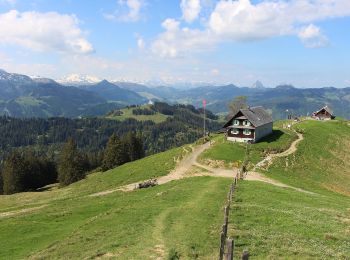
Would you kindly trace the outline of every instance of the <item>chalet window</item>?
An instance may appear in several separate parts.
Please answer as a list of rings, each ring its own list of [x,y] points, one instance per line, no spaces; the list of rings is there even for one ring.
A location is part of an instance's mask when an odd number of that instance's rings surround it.
[[[239,125],[239,120],[234,119],[236,120],[233,121],[233,125]]]
[[[239,134],[239,130],[237,129],[232,129],[231,131],[231,135],[232,134],[236,135]]]
[[[243,121],[243,125],[248,126],[252,125],[251,124],[248,120],[244,120],[246,121]]]
[[[247,129],[244,129],[243,133],[245,134],[243,135],[251,135],[251,130]]]

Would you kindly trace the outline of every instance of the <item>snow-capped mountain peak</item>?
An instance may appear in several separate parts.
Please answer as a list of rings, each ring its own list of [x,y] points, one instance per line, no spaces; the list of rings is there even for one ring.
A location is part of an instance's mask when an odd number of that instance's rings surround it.
[[[29,77],[28,76],[14,73],[9,73],[1,69],[0,70],[0,80],[4,81],[8,81],[15,82],[19,84],[25,84],[33,82],[31,81],[33,80]]]
[[[57,82],[67,85],[69,84],[73,85],[77,85],[94,84],[102,81],[103,80],[99,78],[94,76],[86,75],[74,74],[72,74],[68,76],[57,80]]]

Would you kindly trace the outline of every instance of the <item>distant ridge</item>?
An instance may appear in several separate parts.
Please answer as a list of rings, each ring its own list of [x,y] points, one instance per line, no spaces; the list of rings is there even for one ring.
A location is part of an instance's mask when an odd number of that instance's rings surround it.
[[[126,105],[130,104],[143,104],[149,101],[145,98],[141,96],[137,93],[133,91],[128,89],[122,88],[106,80],[102,80],[101,82],[94,84],[79,86],[77,86],[81,89],[87,90],[95,93],[99,95],[108,101],[116,101],[122,103]]]
[[[253,88],[257,89],[261,89],[265,88],[265,87],[262,82],[258,80],[259,81],[257,81],[250,87]]]
[[[336,88],[332,87],[320,88],[299,88],[286,84],[271,88],[265,88],[259,80],[251,87],[239,87],[233,84],[218,86],[206,86],[184,89],[180,89],[168,86],[152,87],[143,84],[123,82],[114,83],[104,80],[94,83],[74,85],[63,85],[51,79],[37,78],[33,79],[25,75],[10,73],[0,69],[0,114],[8,114],[23,117],[36,117],[61,116],[74,117],[84,115],[102,115],[114,109],[128,105],[145,104],[151,101],[160,101],[170,103],[190,104],[201,108],[203,99],[207,99],[207,108],[215,113],[224,113],[228,111],[227,105],[235,96],[247,96],[250,106],[263,106],[271,111],[274,119],[281,119],[286,117],[286,110],[297,115],[303,115],[310,114],[327,105],[332,107],[336,116],[350,118],[350,88]]]

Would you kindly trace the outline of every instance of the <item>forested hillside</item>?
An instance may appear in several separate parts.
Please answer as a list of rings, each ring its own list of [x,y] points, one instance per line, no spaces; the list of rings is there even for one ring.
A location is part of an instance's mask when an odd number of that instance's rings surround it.
[[[196,141],[203,135],[203,124],[202,111],[196,109],[192,106],[180,105],[171,106],[165,103],[156,103],[151,106],[144,107],[132,106],[127,109],[133,112],[129,114],[142,115],[155,114],[165,116],[163,121],[155,123],[150,116],[149,120],[137,120],[138,118],[130,118],[124,117],[122,121],[111,117],[71,119],[67,118],[50,118],[46,119],[40,118],[22,119],[6,117],[0,117],[0,148],[2,152],[0,156],[0,176],[2,171],[4,176],[0,177],[0,184],[6,194],[35,189],[56,181],[57,175],[60,180],[60,170],[62,163],[61,156],[64,144],[71,146],[63,162],[68,161],[72,158],[72,163],[81,162],[76,165],[64,166],[66,170],[62,170],[63,174],[73,167],[77,168],[74,172],[81,172],[78,177],[71,177],[67,179],[76,181],[84,177],[87,171],[100,167],[104,170],[141,158],[145,155],[153,154]],[[216,130],[220,128],[220,124],[214,120],[207,119],[207,130]],[[217,119],[214,115],[208,112],[209,118]],[[117,110],[109,113],[110,116],[121,111]]]
[[[172,147],[176,147],[186,143],[193,142],[203,135],[203,119],[201,116],[200,111],[191,106],[187,106],[179,105],[171,106],[165,103],[156,103],[153,107],[155,112],[164,115],[170,115],[166,120],[160,123],[156,123],[150,120],[141,121],[131,118],[126,118],[122,121],[103,118],[83,118],[79,119],[59,118],[47,118],[49,119],[37,118],[22,119],[7,117],[0,117],[0,149],[5,152],[17,147],[30,147],[39,152],[50,152],[54,153],[68,138],[72,138],[76,141],[79,148],[89,152],[96,152],[104,148],[109,137],[114,133],[121,136],[131,131],[141,133],[144,143],[146,154],[151,154],[166,150]],[[207,119],[207,124],[208,130],[214,131],[220,128],[221,124],[211,119]],[[140,108],[134,107],[132,109],[138,111]]]

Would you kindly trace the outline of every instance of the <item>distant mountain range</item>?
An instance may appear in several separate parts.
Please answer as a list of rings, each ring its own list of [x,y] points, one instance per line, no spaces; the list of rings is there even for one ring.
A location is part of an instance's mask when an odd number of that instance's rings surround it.
[[[258,81],[251,87],[238,87],[234,85],[216,86],[207,86],[185,89],[180,89],[167,86],[149,87],[141,84],[124,82],[109,82],[105,80],[95,83],[84,83],[72,86],[62,85],[51,79],[36,78],[34,79],[24,75],[14,74],[0,70],[0,113],[18,117],[39,117],[62,116],[69,117],[102,115],[113,109],[129,105],[146,103],[150,100],[172,103],[184,103],[200,107],[203,99],[207,100],[208,108],[217,114],[227,112],[227,103],[236,96],[247,96],[250,106],[261,105],[269,109],[275,119],[285,118],[288,113],[305,115],[327,105],[333,109],[336,115],[348,118],[350,117],[350,88],[339,89],[330,87],[324,88],[301,89],[288,85],[284,85],[273,88],[265,88],[263,84]]]
[[[16,117],[50,117],[55,116],[76,117],[84,115],[98,115],[107,113],[109,110],[133,104],[142,104],[148,101],[148,100],[134,92],[126,90],[105,81],[87,86],[64,86],[51,79],[36,78],[34,79],[24,75],[10,73],[0,70],[0,114],[4,114]],[[111,90],[114,86],[115,91]]]

